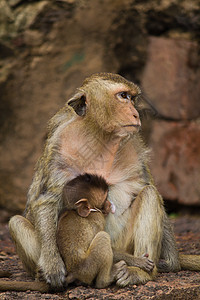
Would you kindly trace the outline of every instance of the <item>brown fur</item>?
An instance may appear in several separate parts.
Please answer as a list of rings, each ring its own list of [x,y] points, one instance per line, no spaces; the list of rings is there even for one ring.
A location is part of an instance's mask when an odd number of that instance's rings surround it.
[[[30,282],[24,281],[12,281],[0,280],[0,291],[28,291],[26,290],[34,291],[38,291],[42,293],[45,293],[50,291],[49,286],[44,282],[34,281]]]
[[[103,214],[100,212],[92,212],[86,217],[80,217],[76,211],[66,211],[61,217],[58,224],[57,238],[58,248],[65,263],[68,274],[66,281],[69,283],[77,279],[83,283],[91,285],[95,279],[95,286],[98,288],[103,288],[110,284],[112,280],[111,271],[113,260],[113,254],[109,235],[104,231],[105,221]]]
[[[92,207],[96,207],[104,211],[104,207],[108,201],[109,205],[111,203],[107,200],[108,186],[108,185],[105,180],[101,177],[96,175],[89,174],[85,173],[87,174],[80,175],[75,178],[69,182],[64,186],[62,195],[63,207],[64,211],[66,209],[68,210],[77,209],[76,204],[79,200],[84,199],[82,198],[88,199],[91,209]],[[108,211],[105,213],[109,213],[109,209]]]
[[[64,283],[66,271],[64,263],[60,256],[56,243],[56,231],[59,212],[62,210],[62,190],[65,184],[77,176],[86,172],[103,176],[109,184],[108,199],[115,204],[116,210],[115,214],[109,214],[106,220],[106,230],[110,237],[112,246],[115,251],[140,257],[144,253],[148,253],[150,259],[157,263],[160,270],[180,271],[184,258],[179,259],[179,255],[177,251],[174,236],[163,206],[162,200],[155,187],[148,168],[148,151],[144,145],[138,133],[140,123],[135,104],[140,90],[136,85],[115,74],[100,73],[89,77],[66,104],[52,119],[49,124],[49,133],[44,152],[37,165],[32,184],[29,191],[27,204],[23,219],[19,216],[14,216],[10,222],[10,231],[20,256],[27,270],[34,274],[37,268],[41,269],[45,280],[53,286],[59,287]],[[149,273],[136,267],[120,265],[119,270],[123,268],[124,272],[119,271],[118,275],[117,284],[122,285],[143,283],[155,277],[156,269]],[[194,258],[192,266],[196,265],[196,269],[200,270],[199,257]],[[34,253],[27,244],[26,237],[36,249]],[[124,92],[131,96],[125,99],[120,93]],[[162,263],[158,265],[161,257]]]
[[[58,223],[58,227],[56,236],[58,248],[65,264],[68,275],[65,282],[68,283],[78,280],[85,284],[92,284],[94,280],[96,288],[103,288],[110,284],[114,278],[111,272],[113,261],[113,254],[109,235],[104,231],[105,225],[105,217],[111,210],[111,205],[107,198],[108,186],[104,179],[95,175],[86,174],[80,175],[65,185],[62,196],[64,211],[59,218]],[[91,209],[96,211],[90,211]]]
[[[112,211],[112,205],[107,199],[108,186],[103,178],[95,175],[85,174],[77,177],[65,185],[63,192],[63,203],[64,211],[58,220],[57,239],[58,248],[65,264],[68,275],[66,281],[68,283],[78,280],[86,284],[92,284],[95,279],[96,288],[104,288],[114,280],[117,266],[113,266],[113,252],[111,246],[110,236],[104,231],[105,227],[105,215]],[[153,262],[148,259],[148,255],[144,255],[140,258],[136,258],[126,254],[114,253],[114,262],[119,262],[122,258],[129,264],[142,268],[146,271],[151,271],[153,267]],[[89,212],[90,208],[98,210]]]

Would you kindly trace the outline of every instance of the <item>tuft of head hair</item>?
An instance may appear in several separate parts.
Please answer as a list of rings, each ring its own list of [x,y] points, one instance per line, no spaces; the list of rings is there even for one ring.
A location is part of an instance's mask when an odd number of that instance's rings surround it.
[[[121,76],[122,75],[116,74],[103,72],[101,73],[96,73],[85,79],[82,86],[84,87],[84,86],[88,84],[92,81],[99,80],[99,79],[112,82],[115,83],[123,84],[127,86],[131,89],[136,88],[138,90],[139,90],[138,86],[132,82],[128,80]]]
[[[64,202],[64,206],[68,208],[69,209],[74,209],[74,204],[79,200],[84,198],[88,199],[92,199],[94,196],[95,201],[100,201],[101,204],[103,199],[99,198],[95,198],[95,195],[98,195],[98,191],[100,192],[107,193],[108,191],[108,185],[104,178],[103,177],[91,174],[86,173],[81,175],[80,175],[75,178],[69,182],[64,185],[62,197]]]
[[[83,190],[87,191],[87,194],[90,188],[99,188],[106,192],[108,189],[108,185],[104,178],[101,176],[96,175],[87,173],[80,175],[75,178],[66,184],[67,187],[75,188],[76,190],[76,187],[80,188]]]

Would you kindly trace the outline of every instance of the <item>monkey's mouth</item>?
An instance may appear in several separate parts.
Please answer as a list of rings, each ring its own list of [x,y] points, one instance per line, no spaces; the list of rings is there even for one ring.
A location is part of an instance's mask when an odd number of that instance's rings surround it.
[[[135,124],[129,124],[125,125],[122,125],[123,128],[128,132],[136,132],[134,131],[139,132],[141,127],[138,123],[137,125]]]
[[[138,125],[130,124],[131,125],[128,124],[126,125],[122,125],[122,127],[131,127],[140,128],[142,126]]]

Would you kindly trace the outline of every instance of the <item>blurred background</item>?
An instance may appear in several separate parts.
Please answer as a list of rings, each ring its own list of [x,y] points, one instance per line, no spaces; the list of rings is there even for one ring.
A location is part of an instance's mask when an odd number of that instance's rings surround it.
[[[19,0],[0,0],[0,207],[2,216],[8,217],[17,212],[21,213],[25,207],[27,191],[32,179],[35,164],[42,151],[46,135],[47,122],[81,84],[85,77],[97,72],[109,72],[118,73],[139,84],[158,112],[157,116],[144,122],[143,129],[145,141],[152,149],[151,169],[158,189],[166,201],[166,205],[169,211],[176,211],[181,208],[188,209],[192,207],[198,212],[200,207],[200,50],[200,8],[198,0],[96,0],[92,1],[82,0],[53,0],[49,1]]]

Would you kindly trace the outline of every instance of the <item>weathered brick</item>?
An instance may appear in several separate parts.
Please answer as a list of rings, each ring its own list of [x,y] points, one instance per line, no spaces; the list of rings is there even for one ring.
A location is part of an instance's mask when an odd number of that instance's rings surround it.
[[[176,122],[154,121],[151,136],[151,145],[153,149],[153,157],[151,167],[157,186],[164,198],[172,200],[178,200],[180,203],[189,205],[200,204],[200,122]]]
[[[146,64],[142,78],[142,85],[145,92],[152,102],[153,102],[159,113],[168,118],[181,119],[190,119],[198,117],[200,114],[200,103],[199,99],[200,91],[200,69],[198,53],[198,47],[197,42],[186,40],[181,40],[158,37],[150,37],[149,42],[148,55],[147,64]]]

